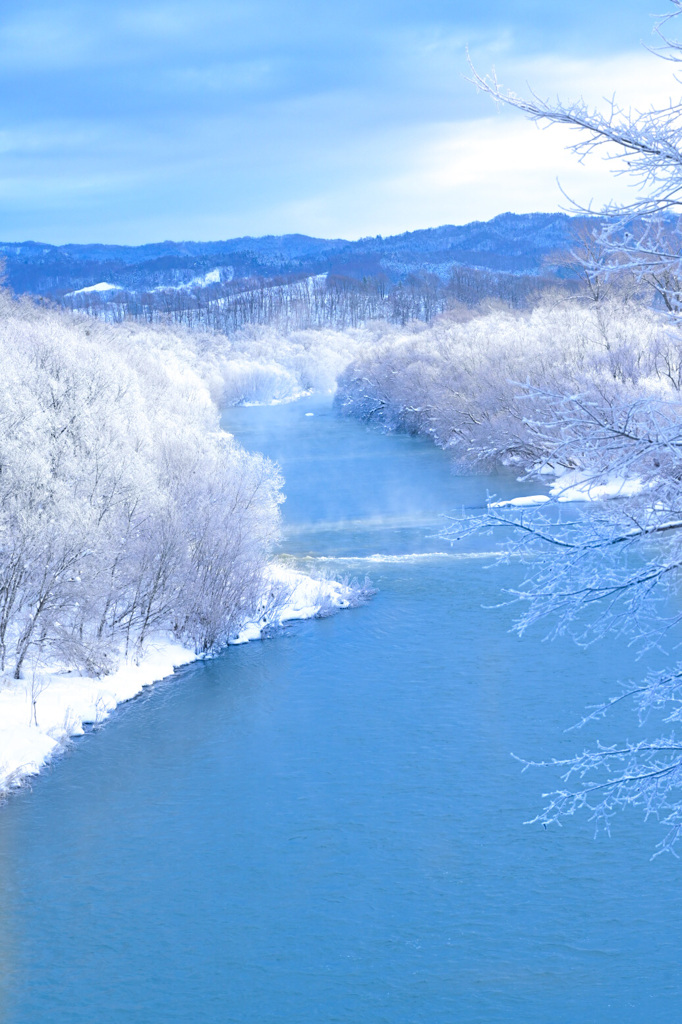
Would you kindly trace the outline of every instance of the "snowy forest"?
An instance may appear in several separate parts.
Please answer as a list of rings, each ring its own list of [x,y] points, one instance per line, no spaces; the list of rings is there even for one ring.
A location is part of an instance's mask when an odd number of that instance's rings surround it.
[[[522,0],[320,4],[279,0],[114,0],[106,5],[30,0],[0,17],[0,78],[4,74],[0,227],[0,1024],[629,1024],[677,1024],[680,1014],[682,803],[682,0],[543,4]]]
[[[20,679],[33,659],[52,659],[91,675],[110,673],[119,658],[141,652],[150,635],[164,630],[203,653],[217,650],[262,610],[266,568],[278,536],[282,483],[276,465],[242,448],[218,426],[220,407],[288,401],[315,391],[334,391],[338,411],[384,428],[425,435],[447,452],[461,473],[500,467],[547,487],[535,498],[507,502],[494,495],[485,514],[450,526],[448,540],[475,529],[500,534],[503,553],[524,558],[528,573],[517,591],[520,632],[545,619],[547,629],[588,642],[615,631],[638,653],[661,648],[674,658],[680,618],[676,601],[682,565],[682,275],[675,212],[682,180],[678,106],[633,115],[614,106],[606,116],[577,104],[565,106],[522,100],[473,72],[477,86],[538,121],[567,124],[579,131],[578,154],[603,146],[640,183],[642,198],[593,222],[583,210],[573,249],[559,257],[572,272],[565,278],[462,269],[444,281],[430,274],[388,287],[380,280],[305,277],[272,282],[216,282],[197,290],[171,289],[104,300],[92,291],[56,305],[4,292],[0,300],[0,670]],[[682,662],[645,678],[587,714],[590,719],[629,704],[638,723],[656,722],[655,738],[586,750],[563,765],[567,787],[554,794],[539,819],[547,824],[586,806],[600,824],[631,803],[663,817],[671,828],[662,848],[672,849],[682,826],[682,752],[672,729],[682,715]],[[682,61],[681,44],[666,42],[665,59]]]
[[[452,525],[450,541],[472,529],[502,531],[506,556],[512,550],[528,562],[527,580],[515,596],[525,604],[517,625],[521,631],[549,615],[551,630],[572,631],[582,642],[616,629],[638,649],[674,642],[677,613],[670,603],[680,561],[679,422],[682,409],[682,341],[676,321],[666,312],[650,268],[612,273],[602,256],[570,293],[547,286],[523,307],[487,298],[473,307],[460,302],[434,318],[399,324],[372,317],[351,328],[283,329],[280,318],[229,332],[175,322],[144,323],[134,315],[116,322],[3,294],[2,301],[2,539],[0,650],[3,670],[19,679],[31,664],[55,662],[95,676],[113,671],[121,657],[140,657],[146,640],[162,632],[205,652],[216,651],[262,610],[266,568],[278,536],[282,480],[275,465],[241,447],[218,427],[218,410],[224,406],[288,401],[312,392],[336,390],[336,410],[380,427],[423,434],[445,450],[462,473],[501,466],[552,488],[520,506],[493,501],[486,515]],[[611,770],[610,758],[628,758],[628,770],[600,795],[598,814],[606,821],[617,803],[655,801],[665,810],[675,787],[675,740],[666,735],[652,744],[583,753],[567,771]],[[647,679],[632,696],[638,716],[675,714],[682,698],[680,668]],[[549,821],[590,801],[590,783],[554,796],[542,820]]]
[[[280,480],[275,468],[259,455],[246,453],[219,429],[210,368],[175,336],[127,326],[114,329],[95,321],[77,320],[4,294],[0,316],[1,357],[0,462],[2,562],[0,566],[0,666],[19,679],[26,661],[39,654],[97,675],[111,670],[118,654],[139,652],[149,634],[168,629],[203,652],[217,648],[255,607],[263,592],[262,572],[277,533]]]
[[[144,323],[170,323],[194,329],[207,329],[230,335],[248,326],[275,326],[282,332],[314,328],[347,329],[378,321],[404,326],[415,320],[428,323],[458,306],[477,308],[482,301],[497,300],[513,308],[525,308],[534,305],[548,288],[570,294],[577,290],[575,278],[552,275],[501,273],[477,267],[455,266],[444,276],[428,271],[408,274],[404,280],[392,281],[384,274],[353,276],[346,274],[293,275],[271,278],[249,278],[170,288],[159,287],[143,292],[121,290],[104,294],[89,290],[64,295],[60,302],[67,308],[84,310],[109,322],[135,319]]]

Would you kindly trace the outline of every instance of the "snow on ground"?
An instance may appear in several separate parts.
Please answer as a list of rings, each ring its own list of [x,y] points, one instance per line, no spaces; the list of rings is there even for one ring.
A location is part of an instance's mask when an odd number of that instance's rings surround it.
[[[194,660],[194,651],[169,640],[160,639],[149,644],[140,662],[124,661],[115,673],[98,679],[60,671],[56,668],[27,668],[25,679],[18,681],[0,676],[0,793],[18,785],[28,776],[36,774],[53,755],[63,749],[70,737],[83,735],[85,724],[101,722],[116,705],[139,694],[144,687],[171,674],[175,668]]]
[[[264,630],[279,626],[294,620],[311,618],[321,614],[327,614],[351,606],[352,589],[346,585],[332,580],[318,579],[277,563],[272,563],[268,569],[269,591],[263,597],[263,612],[259,619],[244,624],[238,634],[231,640],[231,644],[239,644],[261,637]]]
[[[89,293],[102,293],[112,291],[119,291],[124,290],[119,286],[105,282],[101,282],[94,285],[85,287],[68,293],[64,297],[64,298],[75,295]]]
[[[193,649],[166,637],[158,637],[147,644],[139,661],[123,660],[116,672],[98,679],[63,671],[57,666],[27,666],[24,679],[17,681],[6,676],[0,676],[0,794],[20,785],[27,777],[38,773],[41,767],[64,748],[72,737],[82,735],[86,725],[101,723],[117,705],[136,696],[146,687],[172,674],[175,669],[200,658]],[[239,644],[262,637],[266,631],[290,621],[329,614],[350,606],[353,592],[349,586],[330,580],[321,580],[273,562],[267,570],[268,587],[262,601],[262,613],[257,621],[245,623],[230,643]]]
[[[541,505],[551,500],[548,495],[529,495],[487,503],[489,508],[524,507]]]
[[[611,476],[597,480],[594,475],[585,471],[576,470],[561,473],[549,488],[550,494],[529,495],[487,503],[489,508],[526,507],[542,505],[553,498],[559,502],[573,502],[598,501],[622,497],[633,497],[641,493],[647,485],[638,477],[626,478]]]
[[[212,284],[217,284],[231,281],[234,276],[233,268],[231,267],[216,268],[206,273],[205,275],[193,278],[188,282],[178,285],[160,285],[152,289],[153,292],[174,292],[186,291],[195,288],[207,287]]]
[[[562,474],[550,485],[550,494],[560,502],[579,501],[597,501],[621,497],[632,497],[641,493],[644,489],[645,485],[639,477],[626,478],[615,476],[610,476],[604,479],[596,480],[593,474],[582,471],[576,470]]]

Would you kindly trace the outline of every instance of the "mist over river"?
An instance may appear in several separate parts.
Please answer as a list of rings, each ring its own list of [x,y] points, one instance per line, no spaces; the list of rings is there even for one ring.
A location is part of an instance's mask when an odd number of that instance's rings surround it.
[[[0,1021],[4,1024],[397,1024],[599,1024],[679,1021],[682,902],[679,863],[668,857],[648,862],[660,832],[636,813],[619,817],[609,840],[580,817],[555,830],[522,824],[537,812],[557,777],[532,771],[523,774],[510,752],[534,758],[571,753],[617,725],[601,723],[587,734],[562,731],[640,667],[615,642],[581,650],[566,640],[543,644],[540,630],[521,640],[509,631],[516,610],[500,603],[503,589],[521,579],[521,564],[496,565],[486,536],[450,548],[437,534],[448,511],[482,507],[489,492],[508,497],[538,490],[506,476],[454,476],[445,454],[420,438],[383,434],[334,414],[330,400],[316,398],[273,407],[230,409],[222,422],[247,448],[279,460],[286,482],[282,550],[305,569],[370,577],[379,591],[367,606],[322,620],[299,622],[271,639],[228,649],[220,658],[191,665],[116,711],[103,728],[80,739],[27,789],[0,808]]]

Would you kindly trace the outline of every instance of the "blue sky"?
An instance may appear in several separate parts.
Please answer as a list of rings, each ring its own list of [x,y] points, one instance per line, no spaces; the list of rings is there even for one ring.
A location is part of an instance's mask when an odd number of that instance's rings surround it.
[[[580,199],[602,201],[624,189],[597,161],[581,169],[566,151],[563,129],[541,132],[511,111],[501,111],[464,81],[466,45],[481,71],[495,66],[501,81],[522,92],[527,81],[543,94],[584,95],[595,102],[615,88],[627,101],[657,101],[675,88],[669,66],[647,53],[640,44],[652,41],[652,12],[665,11],[665,0],[469,0],[344,0],[340,4],[308,0],[148,0],[98,2],[26,0],[0,7],[0,239],[137,243],[166,239],[217,239],[238,235],[295,232],[348,238],[486,218],[507,210],[558,209],[563,203],[555,178]]]

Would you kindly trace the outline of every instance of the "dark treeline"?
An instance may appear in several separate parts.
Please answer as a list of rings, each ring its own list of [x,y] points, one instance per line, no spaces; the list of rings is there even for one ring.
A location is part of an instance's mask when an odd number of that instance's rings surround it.
[[[414,319],[428,323],[437,316],[459,305],[475,307],[486,301],[497,300],[514,309],[532,308],[550,288],[572,293],[578,286],[577,282],[552,275],[542,276],[499,273],[463,266],[454,268],[446,281],[431,273],[414,274],[395,284],[384,275],[361,278],[333,275],[250,278],[192,288],[169,288],[140,292],[118,291],[114,293],[85,292],[64,296],[62,302],[69,308],[82,310],[111,322],[133,319],[151,323],[163,322],[231,334],[248,325],[276,325],[285,331],[319,327],[354,328],[376,319],[403,326]]]

